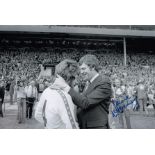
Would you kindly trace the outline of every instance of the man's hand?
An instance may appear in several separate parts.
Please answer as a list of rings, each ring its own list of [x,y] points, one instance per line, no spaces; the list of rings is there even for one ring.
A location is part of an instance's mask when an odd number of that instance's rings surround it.
[[[77,92],[79,92],[79,88],[78,85],[75,85],[73,89]]]

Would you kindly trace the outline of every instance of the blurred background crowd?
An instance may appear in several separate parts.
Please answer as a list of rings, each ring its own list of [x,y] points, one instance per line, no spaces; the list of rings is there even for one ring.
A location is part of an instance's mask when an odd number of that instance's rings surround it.
[[[119,92],[118,94],[126,94],[129,96],[136,96],[138,105],[136,110],[140,109],[140,103],[143,107],[142,111],[146,111],[147,104],[153,104],[155,95],[155,83],[154,79],[155,71],[155,65],[154,58],[155,60],[155,55],[146,53],[141,53],[133,54],[128,51],[127,60],[127,64],[128,65],[124,66],[124,59],[123,52],[117,52],[113,50],[100,49],[92,50],[73,48],[55,48],[43,47],[39,48],[31,47],[13,48],[10,47],[6,48],[0,48],[0,71],[1,93],[2,99],[5,93],[10,95],[10,104],[13,104],[13,99],[17,96],[17,92],[16,88],[17,82],[22,82],[24,87],[28,87],[33,80],[35,86],[39,95],[35,96],[37,101],[40,95],[46,87],[47,88],[52,82],[54,77],[48,77],[40,75],[41,67],[46,64],[57,64],[62,60],[66,58],[70,58],[78,61],[80,57],[86,54],[93,54],[97,56],[100,61],[100,72],[102,75],[106,75],[110,77],[112,84],[112,88],[115,95],[117,95],[117,91]],[[81,92],[84,87],[84,82],[79,77],[79,85]]]

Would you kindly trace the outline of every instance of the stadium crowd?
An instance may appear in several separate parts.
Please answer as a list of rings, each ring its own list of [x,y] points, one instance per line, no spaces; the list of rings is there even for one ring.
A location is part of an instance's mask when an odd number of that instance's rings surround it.
[[[54,64],[59,62],[66,58],[70,58],[78,61],[80,57],[88,53],[96,55],[100,61],[100,74],[106,74],[111,77],[112,86],[114,93],[114,97],[116,97],[118,89],[120,94],[126,93],[129,96],[136,96],[137,100],[138,106],[131,107],[135,110],[147,111],[147,104],[154,104],[155,96],[155,83],[154,79],[155,71],[155,65],[154,58],[155,60],[155,55],[151,55],[147,53],[140,54],[127,54],[127,65],[128,66],[124,67],[123,57],[123,53],[120,53],[112,51],[108,51],[103,49],[98,50],[92,50],[72,48],[51,48],[47,47],[37,48],[33,47],[15,48],[6,48],[0,48],[0,64],[1,94],[1,98],[4,98],[4,90],[10,94],[10,104],[13,104],[13,100],[14,96],[19,96],[21,95],[17,95],[19,88],[15,87],[17,86],[21,87],[35,86],[37,91],[32,101],[31,97],[26,101],[28,105],[30,101],[33,102],[38,100],[40,95],[45,88],[49,86],[53,79],[49,77],[40,76],[41,65],[46,64]],[[84,82],[79,80],[80,81],[81,89],[84,88]],[[32,112],[26,116],[31,118]],[[22,97],[26,99],[27,94],[24,95]],[[24,84],[20,84],[21,81]],[[3,92],[2,88],[3,86]]]

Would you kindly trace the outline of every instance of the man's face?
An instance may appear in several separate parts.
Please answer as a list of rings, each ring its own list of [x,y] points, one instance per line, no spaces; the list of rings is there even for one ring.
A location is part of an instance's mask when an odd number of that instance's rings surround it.
[[[121,85],[120,80],[116,79],[115,81],[115,85],[118,87]]]
[[[84,81],[88,81],[91,80],[92,76],[92,70],[89,66],[84,63],[80,66],[80,72]]]

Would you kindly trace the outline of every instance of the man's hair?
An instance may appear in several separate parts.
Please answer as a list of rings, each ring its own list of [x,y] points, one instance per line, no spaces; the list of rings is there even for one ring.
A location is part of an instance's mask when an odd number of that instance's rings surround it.
[[[88,54],[84,56],[80,59],[79,64],[80,65],[82,65],[84,63],[90,67],[91,68],[93,68],[98,72],[100,68],[99,67],[99,61],[95,55]]]
[[[75,61],[71,59],[66,59],[62,61],[57,65],[56,66],[55,71],[55,75],[57,75],[57,74],[61,76],[66,82],[71,82],[74,78],[75,80],[75,77],[78,72],[78,63]]]

